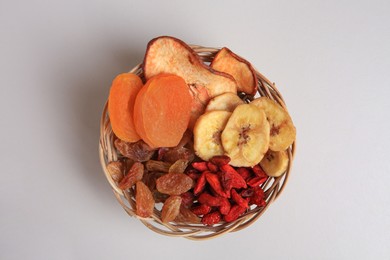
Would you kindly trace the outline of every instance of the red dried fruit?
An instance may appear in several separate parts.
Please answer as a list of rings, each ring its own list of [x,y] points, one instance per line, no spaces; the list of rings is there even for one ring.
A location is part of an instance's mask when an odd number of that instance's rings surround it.
[[[250,203],[253,204],[254,204],[260,207],[264,207],[266,204],[264,191],[259,187],[255,187],[257,188],[253,188],[253,194],[250,198]]]
[[[198,199],[199,203],[204,204],[205,204],[212,207],[216,207],[221,205],[222,198],[220,197],[216,197],[209,194],[205,192],[201,194]]]
[[[163,147],[161,148],[159,148],[158,151],[157,160],[161,161],[163,160],[166,153],[169,149],[170,148]]]
[[[224,216],[224,220],[227,222],[231,222],[234,221],[246,211],[246,208],[240,206],[236,204],[232,206],[228,214]]]
[[[192,165],[193,168],[201,172],[203,172],[207,170],[208,170],[207,164],[208,163],[203,161],[201,162],[193,162]]]
[[[240,195],[244,198],[251,197],[254,193],[253,189],[252,188],[248,188],[246,189],[241,191]]]
[[[217,194],[222,197],[230,197],[230,193],[226,193],[223,189],[219,178],[218,175],[205,171],[207,172],[204,172],[206,177],[207,183],[209,183],[213,191]]]
[[[220,156],[215,156],[210,159],[210,163],[211,162],[219,167],[220,167],[229,163],[231,159],[228,156],[224,155],[218,155]]]
[[[249,171],[249,169],[244,167],[240,167],[236,169],[236,170],[241,177],[245,180],[249,179],[250,176],[251,178],[252,173],[251,175],[251,171]]]
[[[193,203],[195,197],[193,193],[188,191],[189,192],[186,192],[180,195],[182,199],[182,205],[186,206],[187,207],[191,207]]]
[[[210,162],[207,162],[207,167],[209,171],[213,172],[217,172],[219,170],[218,166]]]
[[[221,198],[221,201],[219,209],[220,213],[224,215],[228,214],[231,208],[231,205],[228,199],[226,198]]]
[[[189,177],[195,181],[197,181],[199,178],[201,174],[197,171],[193,169],[190,169],[186,171],[186,173]]]
[[[205,204],[202,204],[198,205],[192,208],[191,211],[195,214],[199,216],[202,215],[204,215],[210,212],[212,208],[209,206]]]
[[[200,223],[201,219],[189,209],[182,205],[181,205],[179,213],[177,217],[175,218],[175,222],[180,223]]]
[[[249,207],[248,205],[248,201],[241,197],[240,194],[237,193],[235,189],[232,189],[231,192],[231,196],[234,202],[235,202],[240,206],[244,208],[248,208]]]
[[[149,146],[143,141],[141,140],[134,143],[126,142],[122,140],[118,139],[114,140],[114,145],[119,152],[124,156],[138,162],[143,162],[147,161],[151,159],[155,152],[155,149],[153,149]]]
[[[141,217],[145,218],[150,217],[153,213],[155,202],[152,195],[151,191],[149,189],[142,181],[138,181],[136,184],[136,193],[135,197],[136,203],[136,214]]]
[[[265,177],[267,178],[268,176],[259,165],[255,165],[252,169],[252,170],[256,176],[261,177]]]
[[[162,222],[167,223],[173,221],[178,215],[180,210],[180,206],[182,202],[182,198],[179,196],[170,196],[164,203],[161,213],[161,218]]]
[[[135,162],[127,174],[120,182],[118,186],[120,189],[125,190],[130,188],[138,181],[142,180],[144,172],[144,166],[143,164],[139,162]]]
[[[220,222],[221,220],[221,213],[219,211],[215,211],[210,213],[209,213],[203,216],[202,219],[202,223],[205,225],[211,226]]]
[[[220,167],[221,171],[222,169],[222,176],[221,181],[222,179],[222,185],[224,188],[224,190],[230,194],[230,190],[233,188],[239,189],[242,188],[246,188],[247,186],[246,182],[245,181],[237,171],[231,166],[227,164]]]
[[[195,196],[196,196],[201,193],[204,189],[206,185],[206,178],[205,173],[202,173],[198,179],[194,187],[194,188],[193,192]]]
[[[193,180],[190,177],[183,173],[167,173],[156,180],[156,187],[158,191],[165,194],[174,195],[179,195],[187,191],[192,188],[193,184]]]
[[[251,187],[257,187],[264,183],[268,178],[269,177],[261,177],[255,176],[257,177],[254,177],[248,180],[247,185]]]

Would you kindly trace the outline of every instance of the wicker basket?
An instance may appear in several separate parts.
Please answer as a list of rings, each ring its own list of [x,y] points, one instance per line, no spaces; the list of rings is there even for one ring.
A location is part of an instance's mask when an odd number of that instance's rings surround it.
[[[120,156],[114,146],[114,135],[111,128],[106,102],[102,115],[100,127],[100,135],[99,152],[101,164],[108,181],[112,188],[116,198],[123,208],[130,216],[138,218],[145,226],[159,234],[176,237],[182,237],[193,240],[203,240],[217,237],[230,232],[238,231],[247,227],[256,221],[278,197],[282,192],[287,182],[291,169],[294,156],[296,143],[294,142],[288,149],[289,164],[286,173],[279,177],[275,178],[271,177],[261,186],[265,193],[265,197],[267,204],[265,207],[255,207],[250,210],[233,222],[229,223],[222,223],[212,226],[204,226],[203,224],[163,223],[160,218],[161,214],[161,210],[155,208],[152,217],[147,219],[138,217],[135,212],[136,201],[130,192],[120,190],[112,179],[107,170],[107,164],[112,161],[117,161]],[[283,108],[287,110],[284,100],[274,84],[256,70],[255,71],[259,83],[258,92],[259,96],[266,96],[278,102]],[[214,56],[220,50],[217,48],[208,48],[196,45],[190,45],[193,50],[197,53],[205,63],[211,62]],[[129,71],[143,77],[142,63]],[[246,101],[251,100],[246,95],[241,98]]]

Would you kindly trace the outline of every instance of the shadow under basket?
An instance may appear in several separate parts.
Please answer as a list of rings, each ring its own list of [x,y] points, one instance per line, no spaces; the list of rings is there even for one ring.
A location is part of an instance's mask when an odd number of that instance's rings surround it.
[[[112,131],[106,102],[102,115],[100,127],[100,136],[99,151],[100,161],[106,177],[112,188],[116,198],[123,208],[130,216],[138,218],[146,227],[160,234],[175,237],[182,237],[193,240],[203,240],[217,237],[230,232],[235,232],[243,229],[249,226],[255,222],[281,194],[287,182],[291,169],[295,151],[296,141],[287,149],[289,160],[289,164],[285,173],[279,177],[269,177],[266,182],[261,185],[265,195],[266,206],[262,207],[255,206],[248,209],[248,211],[233,222],[227,223],[222,221],[212,226],[206,226],[200,223],[177,223],[173,222],[165,223],[161,222],[161,208],[155,207],[153,215],[149,218],[140,218],[135,214],[136,204],[133,192],[129,191],[122,191],[112,179],[107,169],[108,163],[119,160],[121,156],[114,146],[115,137]],[[277,102],[287,111],[285,103],[275,84],[271,82],[259,72],[255,70],[258,82],[258,86],[257,95],[269,97]],[[215,55],[220,50],[217,48],[210,48],[194,45],[190,45],[192,49],[196,52],[205,63],[211,62]],[[143,77],[142,63],[133,68],[130,72]],[[243,101],[250,101],[249,97],[242,96]]]

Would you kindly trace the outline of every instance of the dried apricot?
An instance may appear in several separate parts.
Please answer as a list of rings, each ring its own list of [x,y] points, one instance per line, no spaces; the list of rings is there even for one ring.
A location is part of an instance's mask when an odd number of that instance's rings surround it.
[[[109,95],[108,104],[108,108],[110,120],[113,131],[117,137],[125,141],[132,142],[138,141],[140,137],[136,131],[133,120],[133,115],[134,103],[137,95],[143,85],[142,81],[137,75],[130,73],[124,73],[117,76],[114,80],[111,87]]]
[[[172,74],[159,74],[149,79],[135,100],[134,109],[134,121],[137,132],[145,142],[152,147],[174,147],[178,145],[186,130],[190,119],[192,97],[191,96],[186,83],[183,78]]]

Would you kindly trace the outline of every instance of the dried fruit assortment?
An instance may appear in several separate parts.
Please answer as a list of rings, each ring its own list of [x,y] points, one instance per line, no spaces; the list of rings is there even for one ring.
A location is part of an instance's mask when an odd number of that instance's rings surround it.
[[[142,66],[143,75],[139,76],[131,73],[120,74],[113,81],[108,100],[108,111],[114,136],[114,147],[120,155],[118,160],[110,162],[107,166],[107,171],[118,188],[128,193],[135,201],[135,214],[142,218],[148,218],[157,213],[162,223],[187,223],[211,226],[235,221],[252,209],[265,207],[267,203],[263,187],[270,178],[277,178],[285,173],[289,164],[287,149],[293,144],[296,135],[295,128],[287,111],[276,102],[266,97],[255,98],[258,86],[256,74],[251,64],[227,48],[222,48],[207,65],[195,51],[185,43],[175,38],[163,36],[149,42]]]

